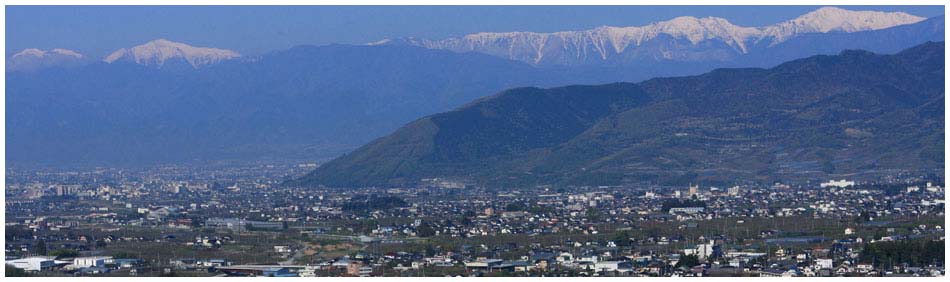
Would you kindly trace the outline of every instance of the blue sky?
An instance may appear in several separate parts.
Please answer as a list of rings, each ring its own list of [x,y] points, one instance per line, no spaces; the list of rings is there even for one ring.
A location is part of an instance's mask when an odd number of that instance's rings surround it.
[[[437,39],[484,31],[532,31],[543,32],[587,29],[603,25],[620,26],[642,25],[679,16],[713,16],[725,18],[736,24],[746,26],[762,26],[794,18],[819,7],[812,6],[584,6],[362,6],[162,6],[6,6],[6,55],[27,48],[64,48],[76,50],[94,57],[101,57],[116,49],[140,44],[160,37],[193,45],[232,49],[245,54],[259,54],[303,44],[320,45],[334,43],[360,44],[386,38],[410,36]],[[902,11],[925,17],[944,15],[944,6],[841,6],[853,10]]]

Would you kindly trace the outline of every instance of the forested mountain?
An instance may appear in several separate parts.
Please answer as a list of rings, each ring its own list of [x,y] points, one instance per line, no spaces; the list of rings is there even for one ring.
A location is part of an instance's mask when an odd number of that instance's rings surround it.
[[[289,184],[305,186],[396,186],[417,183],[425,177],[501,185],[568,184],[611,185],[633,182],[669,183],[747,179],[767,180],[848,174],[851,178],[891,169],[943,169],[944,159],[944,43],[926,43],[891,56],[850,49],[834,56],[820,55],[788,62],[773,68],[720,69],[698,76],[650,79],[644,82],[550,88],[514,88],[474,102],[454,110],[421,118],[344,156],[327,163],[310,174]]]

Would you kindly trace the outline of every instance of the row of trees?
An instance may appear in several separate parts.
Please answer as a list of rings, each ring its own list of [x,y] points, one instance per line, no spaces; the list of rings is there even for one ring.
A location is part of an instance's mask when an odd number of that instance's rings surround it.
[[[888,269],[899,264],[907,264],[913,267],[925,266],[944,262],[945,258],[945,245],[943,240],[918,239],[914,240],[909,240],[886,242],[878,242],[865,244],[864,248],[859,258],[861,262],[870,263],[876,266],[883,266]]]
[[[399,207],[404,207],[408,205],[403,199],[392,196],[372,196],[360,195],[354,197],[347,202],[343,204],[341,208],[345,211],[360,211],[383,210]]]

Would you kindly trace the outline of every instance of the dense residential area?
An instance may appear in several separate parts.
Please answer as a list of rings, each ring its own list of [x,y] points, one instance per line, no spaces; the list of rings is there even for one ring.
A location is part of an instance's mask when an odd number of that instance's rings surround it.
[[[356,190],[286,188],[278,180],[307,172],[312,164],[282,164],[208,168],[166,167],[154,169],[39,172],[8,170],[5,252],[8,273],[45,276],[340,276],[864,276],[944,276],[945,220],[944,186],[935,175],[906,173],[900,177],[864,182],[840,179],[798,183],[746,184],[718,187],[699,183],[680,187],[615,187],[607,186],[490,188],[438,179],[424,179],[425,186],[400,188],[371,188]]]

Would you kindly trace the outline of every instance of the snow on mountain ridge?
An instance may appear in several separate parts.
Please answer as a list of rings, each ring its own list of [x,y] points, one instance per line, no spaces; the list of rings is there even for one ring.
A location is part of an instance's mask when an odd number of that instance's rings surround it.
[[[14,54],[7,59],[6,64],[6,71],[10,72],[27,71],[33,71],[51,67],[64,66],[73,66],[85,62],[85,56],[75,51],[71,50],[58,48],[47,51],[36,48],[28,48]]]
[[[837,31],[844,32],[853,32],[884,29],[900,25],[916,23],[927,19],[902,12],[854,11],[833,7],[823,7],[794,19],[763,28],[764,35],[774,38],[776,44],[796,35],[804,33],[825,33]]]
[[[722,52],[731,52],[735,54],[747,54],[751,45],[766,40],[773,46],[803,33],[852,32],[882,29],[921,21],[926,19],[901,12],[853,11],[830,7],[824,7],[803,15],[795,19],[764,27],[745,27],[736,25],[723,18],[711,17],[700,18],[685,16],[641,26],[619,27],[603,26],[588,30],[544,33],[534,32],[482,32],[441,40],[434,40],[410,38],[388,39],[370,43],[370,45],[393,44],[407,44],[433,49],[443,49],[458,52],[478,52],[536,64],[540,64],[548,59],[562,61],[568,60],[583,61],[595,56],[603,62],[622,53],[632,46],[638,47],[661,36],[668,36],[675,40],[685,40],[694,46],[707,42],[720,42],[728,46],[716,55],[722,58],[732,56]],[[677,46],[678,50],[649,50],[664,58],[677,57],[688,58],[696,54],[684,46]]]
[[[655,38],[661,34],[668,34],[678,38],[687,38],[693,45],[706,40],[719,39],[727,42],[730,46],[741,49],[744,52],[746,48],[744,43],[746,39],[759,33],[758,29],[754,28],[737,26],[727,20],[722,18],[712,17],[699,18],[688,16],[674,18],[672,20],[655,23],[641,28],[643,34],[637,42],[639,46],[643,41]]]
[[[69,56],[72,56],[78,58],[82,58],[85,56],[73,50],[58,48],[55,49],[51,50],[52,53]]]
[[[47,51],[35,48],[29,48],[21,51],[11,56],[11,58],[17,58],[25,56],[31,56],[41,58],[54,54],[74,57],[77,58],[81,58],[85,57],[81,54],[72,50],[58,48]]]
[[[240,57],[240,54],[231,50],[191,46],[183,43],[175,42],[164,39],[157,39],[144,44],[128,48],[118,49],[103,60],[108,63],[112,63],[121,60],[127,60],[138,64],[163,66],[166,61],[173,59],[183,59],[195,68],[202,66]]]
[[[29,48],[21,51],[13,55],[12,58],[16,58],[26,56],[42,57],[45,56],[46,52],[42,50],[35,48]]]
[[[662,34],[672,35],[676,38],[685,38],[695,45],[704,40],[719,39],[741,52],[746,52],[745,40],[749,37],[759,33],[758,29],[736,26],[724,19],[712,17],[700,18],[685,16],[666,21],[638,27],[622,27],[602,26],[591,30],[554,32],[550,33],[524,32],[483,32],[466,35],[460,38],[452,38],[437,41],[433,40],[409,38],[390,40],[382,40],[369,45],[392,44],[400,43],[420,46],[432,49],[445,49],[462,52],[477,51],[538,63],[544,59],[544,47],[553,46],[579,55],[590,51],[595,53],[604,60],[612,54],[621,53],[631,45],[637,46]]]

